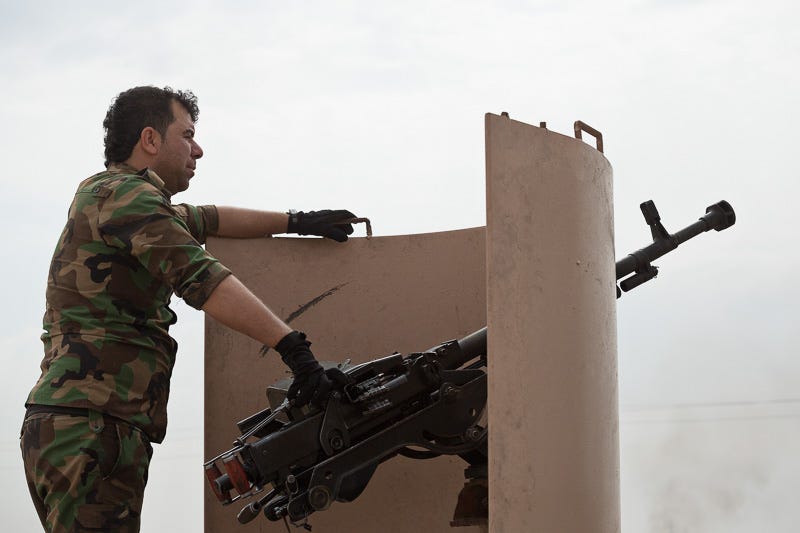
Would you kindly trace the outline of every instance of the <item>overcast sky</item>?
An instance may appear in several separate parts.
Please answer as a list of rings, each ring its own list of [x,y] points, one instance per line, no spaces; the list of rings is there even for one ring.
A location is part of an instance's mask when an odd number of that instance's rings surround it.
[[[654,199],[669,230],[675,231],[697,219],[708,205],[726,198],[737,211],[738,224],[726,232],[703,235],[662,260],[660,277],[621,299],[618,306],[623,531],[636,533],[795,531],[800,515],[796,501],[800,470],[799,348],[797,199],[800,192],[795,130],[800,121],[799,4],[788,1],[587,1],[221,2],[24,2],[0,0],[0,139],[4,304],[0,309],[0,348],[6,369],[0,376],[0,511],[6,531],[37,532],[38,523],[24,485],[17,441],[24,399],[38,375],[46,269],[76,183],[102,168],[102,116],[118,92],[141,83],[195,90],[201,108],[196,137],[205,150],[191,189],[175,199],[182,202],[227,204],[278,210],[344,207],[370,218],[376,235],[441,231],[485,224],[483,113],[508,111],[513,118],[569,134],[577,118],[603,131],[606,155],[613,165],[617,258],[648,243],[650,237],[637,204]],[[180,303],[174,333],[181,345],[173,380],[168,437],[155,451],[143,516],[143,532],[199,531],[202,526],[202,314]]]

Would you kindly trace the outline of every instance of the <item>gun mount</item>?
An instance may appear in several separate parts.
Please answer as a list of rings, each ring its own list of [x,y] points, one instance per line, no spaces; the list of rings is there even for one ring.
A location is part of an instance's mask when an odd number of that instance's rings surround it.
[[[448,341],[422,352],[403,355],[397,353],[351,367],[338,364],[350,383],[334,391],[324,407],[295,408],[285,400],[289,379],[267,389],[270,407],[237,423],[241,435],[235,439],[231,449],[204,463],[205,473],[214,495],[224,505],[253,497],[239,513],[238,522],[247,523],[262,513],[271,521],[283,520],[310,530],[307,520],[312,513],[328,509],[333,502],[350,502],[359,497],[380,464],[398,455],[424,460],[441,455],[459,455],[468,465],[464,474],[470,481],[462,490],[451,526],[474,525],[486,520],[489,508],[483,503],[486,492],[488,424],[482,418],[487,396],[487,331],[486,327],[462,339]],[[679,244],[711,229],[722,231],[735,223],[735,212],[725,200],[709,207],[698,221],[671,236],[664,227],[652,200],[640,205],[655,242],[616,262],[617,297],[656,276],[659,271],[650,262],[677,248]]]

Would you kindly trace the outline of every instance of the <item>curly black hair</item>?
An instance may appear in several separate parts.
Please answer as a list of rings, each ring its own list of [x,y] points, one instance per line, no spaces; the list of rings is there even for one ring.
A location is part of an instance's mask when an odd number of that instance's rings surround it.
[[[175,120],[170,104],[174,100],[181,104],[189,113],[193,122],[198,121],[199,111],[196,96],[190,91],[173,90],[169,87],[140,86],[122,92],[113,100],[103,122],[105,133],[104,141],[105,147],[105,165],[127,160],[139,139],[142,130],[146,127],[152,127],[162,135],[166,134],[167,127]]]

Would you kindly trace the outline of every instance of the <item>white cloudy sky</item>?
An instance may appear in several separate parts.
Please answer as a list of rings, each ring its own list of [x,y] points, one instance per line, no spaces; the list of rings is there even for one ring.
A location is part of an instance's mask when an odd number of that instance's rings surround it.
[[[507,111],[514,118],[568,134],[578,118],[603,131],[607,156],[614,166],[617,257],[645,244],[650,237],[637,208],[641,200],[655,199],[667,228],[674,231],[696,219],[709,204],[725,198],[737,209],[738,225],[723,233],[702,236],[660,262],[662,276],[619,301],[622,527],[627,532],[790,532],[800,518],[795,498],[800,477],[800,428],[798,284],[792,274],[800,266],[795,205],[799,191],[795,127],[800,122],[799,9],[793,1],[530,1],[281,2],[275,1],[110,3],[0,0],[0,139],[4,304],[0,309],[0,347],[6,371],[0,374],[0,513],[8,531],[35,532],[38,524],[24,487],[17,439],[24,398],[38,374],[40,328],[47,264],[76,182],[102,166],[102,118],[113,95],[139,83],[194,89],[202,105],[197,137],[206,151],[193,185],[179,200],[277,209],[343,207],[370,217],[377,235],[429,232],[484,224],[483,113]],[[175,334],[181,344],[170,404],[171,427],[165,444],[156,448],[143,518],[143,531],[198,531],[202,522],[202,315],[181,304]]]

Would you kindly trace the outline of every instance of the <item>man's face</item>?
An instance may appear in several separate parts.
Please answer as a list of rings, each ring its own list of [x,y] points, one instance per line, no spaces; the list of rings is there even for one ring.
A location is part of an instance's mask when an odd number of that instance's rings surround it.
[[[151,167],[165,183],[167,189],[173,194],[186,190],[189,186],[189,181],[195,172],[196,160],[202,157],[203,151],[194,139],[195,127],[188,112],[178,101],[172,101],[172,110],[175,120],[169,125],[165,134],[162,139],[159,151],[152,163]]]

